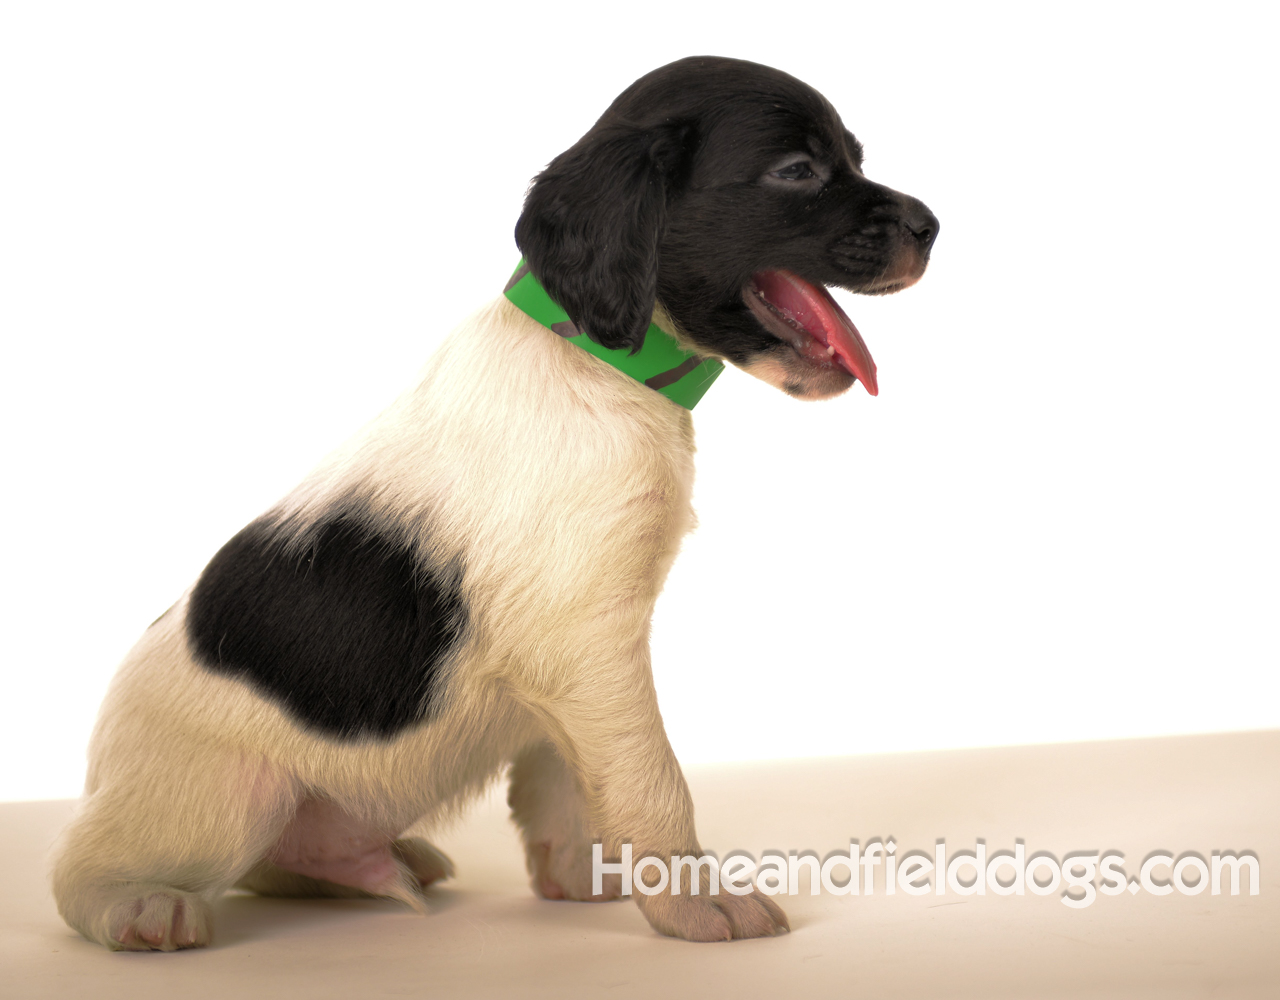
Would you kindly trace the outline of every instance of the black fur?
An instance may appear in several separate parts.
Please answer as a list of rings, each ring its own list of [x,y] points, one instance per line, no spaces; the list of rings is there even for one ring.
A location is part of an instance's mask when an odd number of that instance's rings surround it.
[[[760,353],[784,349],[744,305],[743,291],[756,271],[787,269],[814,283],[876,295],[897,290],[889,276],[904,253],[914,254],[922,270],[939,225],[922,202],[866,179],[862,172],[862,147],[819,93],[783,72],[746,61],[697,56],[670,64],[642,77],[619,96],[592,129],[534,180],[516,230],[517,243],[544,287],[593,338],[609,347],[640,346],[656,298],[699,347],[743,365]],[[816,182],[779,180],[774,173],[781,162],[796,154],[807,156],[823,175]]]
[[[516,230],[516,240],[533,272],[581,330],[606,347],[639,349],[650,322],[657,287],[658,250],[669,193],[684,163],[688,131],[681,123],[658,122],[641,126],[630,122],[605,123],[604,118],[587,136],[553,161],[532,186]]]
[[[188,636],[199,661],[208,669],[247,680],[306,726],[337,738],[389,737],[429,716],[442,662],[464,629],[467,615],[456,575],[425,571],[408,550],[343,515],[320,525],[304,552],[290,552],[264,522],[251,523],[222,548],[206,568],[192,594],[187,620]]]

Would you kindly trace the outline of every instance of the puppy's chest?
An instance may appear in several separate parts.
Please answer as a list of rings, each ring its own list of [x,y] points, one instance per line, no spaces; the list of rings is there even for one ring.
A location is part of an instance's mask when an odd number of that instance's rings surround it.
[[[661,450],[648,446],[583,447],[577,446],[559,450],[517,476],[489,478],[482,503],[454,492],[449,502],[463,501],[443,522],[454,524],[472,523],[458,540],[460,562],[466,566],[468,584],[505,604],[509,595],[529,589],[576,603],[598,588],[629,587],[641,593],[659,586],[681,537],[692,527],[691,489],[693,476],[691,454],[673,441]]]
[[[521,560],[513,549],[528,553],[590,545],[604,557],[609,549],[645,538],[679,538],[692,524],[693,445],[687,412],[672,414],[662,410],[675,408],[663,399],[657,412],[565,412],[552,419],[518,416],[507,418],[501,440],[455,441],[433,451],[446,476],[434,494],[438,503],[431,521],[460,527],[455,543],[471,565],[486,546],[502,547],[508,560]]]

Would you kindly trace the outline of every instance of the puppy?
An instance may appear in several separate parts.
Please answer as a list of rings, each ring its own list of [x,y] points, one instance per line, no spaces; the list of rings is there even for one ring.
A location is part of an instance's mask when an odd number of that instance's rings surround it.
[[[607,899],[621,891],[613,875],[592,895],[592,844],[614,859],[629,842],[637,857],[700,854],[689,793],[663,730],[650,673],[648,634],[652,608],[691,516],[693,434],[689,408],[725,360],[801,399],[832,397],[860,380],[875,394],[875,366],[859,334],[823,286],[881,295],[907,287],[922,276],[939,223],[922,203],[865,178],[860,145],[824,97],[785,73],[742,61],[692,57],[653,71],[623,92],[590,131],[533,181],[515,235],[526,262],[503,296],[450,335],[415,388],[216,554],[192,589],[145,632],[116,675],[92,739],[85,797],[57,852],[52,882],[61,914],[74,929],[111,949],[176,949],[210,941],[210,901],[234,885],[272,896],[390,896],[422,909],[422,888],[452,873],[448,859],[406,831],[454,812],[509,766],[511,802],[536,892],[547,899]],[[764,894],[710,895],[704,882],[676,877],[669,892],[634,897],[651,925],[664,934],[702,941],[770,935],[788,926],[781,910]]]

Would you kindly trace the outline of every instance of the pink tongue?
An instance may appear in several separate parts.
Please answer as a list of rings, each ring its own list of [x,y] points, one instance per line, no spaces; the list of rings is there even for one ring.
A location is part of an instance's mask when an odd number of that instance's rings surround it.
[[[876,366],[858,330],[825,288],[810,283],[787,271],[775,270],[757,273],[752,277],[755,285],[772,306],[801,326],[812,338],[799,348],[804,355],[819,361],[831,361],[827,348],[835,348],[834,358],[863,384],[869,395],[877,396]]]

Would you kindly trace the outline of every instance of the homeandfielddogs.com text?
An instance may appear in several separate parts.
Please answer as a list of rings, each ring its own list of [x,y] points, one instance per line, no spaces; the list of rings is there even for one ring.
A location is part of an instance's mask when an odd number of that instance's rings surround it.
[[[1141,860],[1136,877],[1126,872],[1123,852],[1070,851],[1059,860],[1047,851],[1028,855],[1023,843],[989,854],[985,842],[949,855],[945,841],[937,841],[932,852],[916,850],[900,853],[893,839],[872,841],[863,846],[856,842],[821,859],[816,852],[764,853],[759,862],[747,852],[734,851],[721,861],[713,852],[664,858],[651,855],[634,859],[633,844],[622,844],[619,858],[605,861],[600,843],[593,847],[592,893],[602,894],[604,876],[620,876],[623,895],[689,891],[746,895],[754,890],[770,895],[801,895],[801,880],[807,881],[808,894],[857,895],[957,895],[1046,896],[1060,891],[1062,904],[1076,909],[1090,906],[1100,893],[1111,896],[1144,892],[1159,896],[1177,892],[1184,895],[1260,894],[1260,863],[1254,851],[1213,852],[1208,859],[1193,851],[1176,856],[1155,851]]]

